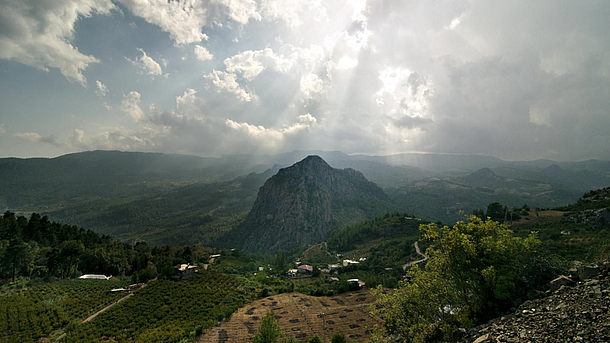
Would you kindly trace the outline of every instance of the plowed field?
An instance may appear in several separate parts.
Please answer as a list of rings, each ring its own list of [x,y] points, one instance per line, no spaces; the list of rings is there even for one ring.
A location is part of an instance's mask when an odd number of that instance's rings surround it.
[[[335,333],[343,333],[350,341],[359,342],[367,342],[371,337],[371,332],[374,326],[383,322],[378,316],[371,314],[371,305],[375,301],[367,289],[330,297],[316,297],[295,293],[287,293],[260,299],[240,309],[232,316],[230,320],[214,327],[198,339],[198,343],[228,343],[251,342],[254,334],[257,330],[261,319],[268,311],[273,311],[278,319],[282,330],[298,339],[308,339],[317,334],[320,338],[324,338],[324,329],[326,333],[326,341],[329,342]]]

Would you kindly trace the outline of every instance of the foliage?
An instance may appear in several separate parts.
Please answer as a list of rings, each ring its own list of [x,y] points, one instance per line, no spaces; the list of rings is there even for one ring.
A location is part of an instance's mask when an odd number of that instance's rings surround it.
[[[347,343],[346,339],[344,334],[340,333],[338,333],[334,335],[331,342],[334,343]]]
[[[421,224],[420,220],[415,219],[415,217],[406,213],[395,213],[390,215],[380,216],[354,225],[348,226],[340,230],[333,232],[328,241],[329,248],[340,252],[354,249],[358,245],[380,238],[394,238],[406,236],[418,236],[417,228]]]
[[[173,277],[175,272],[174,265],[180,263],[204,263],[213,250],[196,246],[175,247],[161,246],[151,248],[146,244],[141,242],[134,245],[129,245],[85,229],[53,222],[45,217],[33,212],[29,219],[7,211],[0,219],[0,280],[14,280],[20,277],[31,279],[44,279],[74,277],[83,274],[134,275],[133,282],[146,281],[155,277]]]
[[[606,208],[610,207],[610,187],[606,187],[601,189],[588,191],[576,202],[562,207],[558,207],[557,210],[570,211],[578,211],[596,209]]]
[[[253,339],[253,343],[274,343],[278,342],[281,333],[279,323],[272,311],[266,314],[262,319],[258,330]]]
[[[536,234],[532,233],[525,238],[515,237],[512,232],[504,225],[492,220],[485,221],[473,215],[468,222],[458,222],[452,227],[440,227],[435,224],[422,225],[420,229],[426,239],[430,240],[432,245],[425,252],[430,258],[423,271],[416,267],[409,271],[407,280],[400,282],[398,289],[390,293],[385,293],[379,288],[377,292],[379,304],[385,306],[386,324],[387,330],[400,336],[404,339],[416,341],[435,340],[450,340],[455,329],[459,327],[468,327],[496,315],[510,306],[512,297],[528,291],[522,287],[527,271],[538,266],[528,263],[540,244]]]
[[[214,325],[218,321],[228,317],[240,306],[252,300],[257,292],[254,284],[244,279],[211,272],[201,272],[191,278],[177,282],[166,280],[151,281],[148,285],[129,298],[101,314],[93,321],[82,324],[64,338],[65,342],[102,342],[104,337],[113,337],[117,341],[150,342],[178,342]]]
[[[113,302],[125,294],[105,294],[111,289],[125,286],[125,282],[98,280],[74,280],[70,281],[62,281],[10,292],[0,296],[0,343],[31,342],[48,335],[53,331],[61,328],[75,321],[82,320],[96,311]]]

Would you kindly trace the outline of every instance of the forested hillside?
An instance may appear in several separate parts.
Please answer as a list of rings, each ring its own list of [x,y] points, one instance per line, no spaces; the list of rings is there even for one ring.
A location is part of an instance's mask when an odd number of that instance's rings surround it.
[[[460,211],[471,213],[473,209],[484,208],[490,203],[498,201],[510,207],[519,207],[526,202],[533,208],[553,208],[574,202],[586,191],[608,185],[610,181],[610,165],[609,161],[558,162],[547,160],[509,162],[487,156],[428,154],[404,154],[385,156],[348,155],[340,152],[296,151],[275,155],[228,155],[220,157],[207,157],[112,151],[91,151],[60,156],[56,158],[0,159],[0,210],[27,215],[36,212],[62,222],[84,227],[128,242],[145,241],[151,245],[162,244],[182,245],[198,243],[217,246],[217,241],[245,218],[255,200],[259,187],[280,168],[289,166],[312,153],[320,156],[333,168],[353,168],[382,188],[394,205],[386,211],[407,211],[425,220],[451,222],[464,218]],[[353,213],[344,213],[343,218],[351,218]]]
[[[125,275],[134,276],[134,281],[147,280],[155,276],[172,277],[176,272],[174,264],[205,261],[212,250],[195,245],[180,247],[161,246],[151,247],[144,243],[127,244],[105,235],[100,236],[94,231],[50,221],[47,217],[34,213],[28,218],[7,211],[0,219],[0,258],[3,262],[0,266],[0,279],[16,280],[20,278],[31,279],[50,279],[72,277],[84,274]]]

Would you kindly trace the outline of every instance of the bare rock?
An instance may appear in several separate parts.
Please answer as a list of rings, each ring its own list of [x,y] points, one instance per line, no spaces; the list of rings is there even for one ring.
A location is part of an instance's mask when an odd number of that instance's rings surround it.
[[[491,334],[488,333],[488,334],[483,335],[476,339],[473,343],[480,343],[487,342],[491,342],[492,340]]]
[[[571,286],[575,284],[575,282],[571,279],[563,275],[561,275],[555,279],[550,282],[550,288],[551,292],[553,292],[557,290],[562,286]]]
[[[580,279],[583,280],[587,280],[591,278],[600,274],[600,268],[597,266],[580,266],[578,269],[578,274]]]

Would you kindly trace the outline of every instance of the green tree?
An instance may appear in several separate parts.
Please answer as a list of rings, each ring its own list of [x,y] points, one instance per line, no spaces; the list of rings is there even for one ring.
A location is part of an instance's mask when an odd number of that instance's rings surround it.
[[[278,342],[281,334],[279,325],[278,321],[275,317],[273,311],[269,312],[262,318],[260,326],[258,330],[253,339],[253,343],[274,343]]]
[[[307,342],[312,343],[322,343],[322,341],[319,336],[316,335],[314,336]]]
[[[333,336],[331,343],[345,343],[347,342],[344,334],[340,333],[338,333]]]
[[[84,244],[80,241],[76,240],[68,240],[70,241],[65,241],[59,246],[60,250],[60,255],[64,262],[65,270],[65,274],[68,278],[75,273],[78,262],[81,255],[85,250]],[[71,269],[74,265],[74,270]]]
[[[10,241],[6,250],[5,260],[7,264],[11,265],[11,273],[12,281],[14,282],[16,278],[17,272],[20,266],[27,264],[26,259],[27,261],[30,257],[31,246],[19,238],[17,238]]]
[[[438,227],[435,223],[419,226],[423,236],[432,243],[425,253],[430,257],[424,271],[416,267],[409,271],[407,280],[401,282],[395,292],[383,294],[382,289],[377,289],[378,303],[384,306],[386,317],[386,328],[389,333],[398,334],[403,340],[419,342],[431,340],[452,340],[451,334],[459,327],[470,327],[493,316],[510,306],[511,297],[525,290],[517,286],[523,284],[530,269],[538,267],[528,263],[540,244],[536,234],[532,233],[526,238],[515,237],[506,225],[490,220],[485,221],[473,215],[468,222],[458,222],[452,227]]]
[[[500,222],[504,221],[505,215],[505,207],[500,204],[501,203],[495,202],[494,203],[490,203],[487,208],[486,215],[486,217],[491,218],[491,220],[497,221]]]

